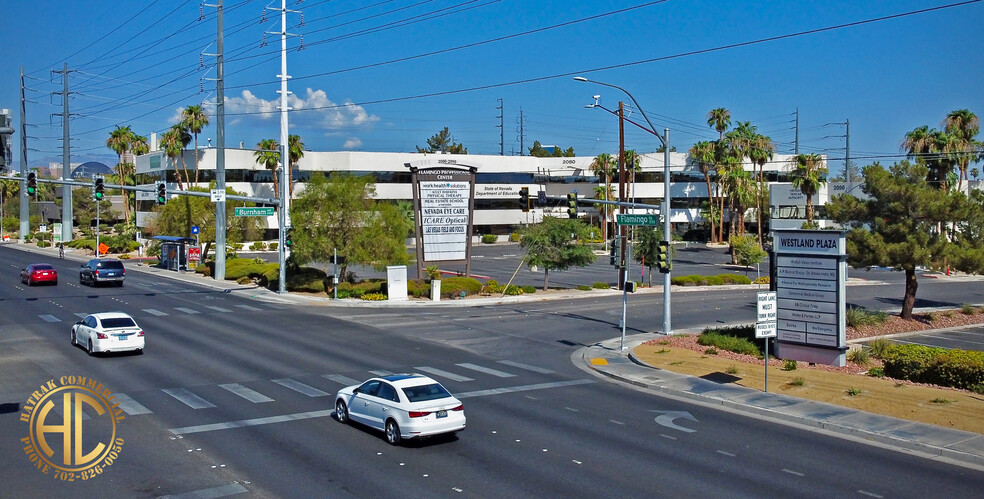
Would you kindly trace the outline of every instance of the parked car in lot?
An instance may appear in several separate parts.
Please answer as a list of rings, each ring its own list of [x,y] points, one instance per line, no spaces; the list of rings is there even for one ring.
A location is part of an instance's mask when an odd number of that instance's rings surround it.
[[[126,272],[121,260],[110,258],[94,258],[83,264],[80,269],[79,280],[79,284],[87,284],[94,287],[103,283],[114,283],[122,288]]]
[[[21,270],[20,275],[21,282],[29,286],[39,283],[48,283],[56,285],[58,281],[56,269],[52,265],[43,263],[29,264],[26,268]]]
[[[145,334],[132,317],[121,312],[92,313],[74,324],[71,331],[71,340],[73,345],[82,345],[90,355],[102,352],[111,352],[134,351],[142,353],[145,346]]]
[[[354,385],[343,388],[336,395],[335,410],[336,418],[343,423],[353,421],[383,431],[389,444],[397,445],[403,440],[458,432],[465,428],[466,420],[462,403],[435,379],[419,374],[396,374],[388,376],[372,378],[359,385]]]

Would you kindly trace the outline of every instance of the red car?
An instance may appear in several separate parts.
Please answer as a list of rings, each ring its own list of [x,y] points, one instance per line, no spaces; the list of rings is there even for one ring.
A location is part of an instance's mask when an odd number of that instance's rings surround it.
[[[57,272],[51,264],[38,263],[29,265],[20,272],[21,282],[29,286],[38,283],[50,283],[57,286]]]

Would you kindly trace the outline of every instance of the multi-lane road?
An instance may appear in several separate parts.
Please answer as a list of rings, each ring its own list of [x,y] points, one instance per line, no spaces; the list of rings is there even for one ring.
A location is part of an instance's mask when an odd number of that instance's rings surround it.
[[[66,496],[142,497],[188,494],[196,498],[238,494],[277,497],[370,496],[729,496],[976,496],[984,487],[984,474],[979,470],[629,388],[593,376],[571,363],[571,355],[582,347],[619,334],[620,296],[462,308],[342,308],[323,302],[293,301],[246,291],[227,292],[130,270],[124,288],[90,288],[77,285],[77,262],[54,260],[62,277],[57,287],[25,287],[16,278],[19,268],[40,258],[30,253],[0,247],[0,463],[3,497]],[[123,415],[117,434],[125,440],[115,462],[90,479],[67,482],[37,469],[23,448],[31,429],[21,419],[33,391],[64,376],[86,376],[112,391]],[[336,422],[331,414],[336,389],[378,373],[421,371],[437,378],[464,401],[469,427],[457,436],[392,448],[379,434]],[[120,309],[134,315],[148,334],[145,354],[90,357],[69,343],[69,326],[85,313]],[[680,328],[738,322],[754,314],[754,291],[708,291],[674,294],[674,325]],[[936,301],[984,302],[979,283],[923,283],[923,290]],[[627,313],[638,330],[658,330],[660,295],[635,295]],[[898,291],[887,286],[852,286],[849,300],[865,306],[893,300]],[[83,429],[101,419],[88,405],[80,412]],[[79,420],[55,406],[46,423]]]

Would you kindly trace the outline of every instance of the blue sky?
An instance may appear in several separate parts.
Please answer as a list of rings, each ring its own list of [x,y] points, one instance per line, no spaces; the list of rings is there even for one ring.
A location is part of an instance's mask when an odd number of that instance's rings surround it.
[[[900,160],[899,144],[906,132],[924,124],[935,128],[951,110],[966,109],[984,117],[984,57],[980,41],[984,3],[928,0],[858,1],[621,1],[518,0],[290,1],[288,47],[291,133],[300,135],[309,151],[411,152],[444,127],[473,154],[499,154],[501,113],[504,153],[512,156],[535,142],[573,148],[579,157],[617,151],[617,119],[603,110],[584,108],[599,94],[601,105],[613,110],[626,96],[615,89],[572,80],[575,75],[620,86],[631,92],[658,130],[669,127],[671,145],[683,152],[697,141],[715,139],[718,134],[706,125],[706,112],[721,106],[731,111],[733,122],[748,121],[773,139],[781,153],[793,152],[795,110],[799,111],[800,152],[828,153],[832,171],[840,173],[849,119],[851,156],[858,165]],[[215,9],[187,0],[11,0],[5,3],[5,56],[0,63],[0,106],[14,111],[14,157],[19,159],[19,70],[27,74],[30,167],[61,161],[61,107],[61,75],[50,73],[68,63],[73,162],[117,160],[104,142],[115,125],[127,125],[142,136],[168,129],[184,106],[215,101],[215,57],[216,20]],[[253,148],[261,138],[279,138],[280,13],[280,2],[225,0],[226,146]],[[649,153],[659,146],[654,136],[627,125],[625,147]],[[211,125],[198,137],[201,146],[216,135]]]

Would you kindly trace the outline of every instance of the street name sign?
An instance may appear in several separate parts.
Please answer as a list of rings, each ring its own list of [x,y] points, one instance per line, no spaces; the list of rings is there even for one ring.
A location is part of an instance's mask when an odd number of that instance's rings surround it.
[[[619,225],[640,226],[655,226],[659,224],[657,215],[651,214],[617,214],[617,222]]]
[[[274,216],[274,207],[234,207],[234,216]]]

